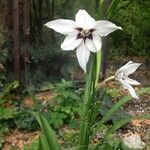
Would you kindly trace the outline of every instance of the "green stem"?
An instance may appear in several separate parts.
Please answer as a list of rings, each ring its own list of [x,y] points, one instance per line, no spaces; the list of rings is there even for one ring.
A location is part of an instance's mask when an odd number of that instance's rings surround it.
[[[102,54],[101,50],[97,53],[96,60],[96,73],[95,86],[97,86],[99,79],[100,72],[101,64],[101,52]]]
[[[81,116],[80,131],[79,140],[80,138],[79,142],[80,148],[78,149],[82,150],[86,150],[88,149],[90,133],[90,121],[91,111],[92,101],[94,97],[93,98],[93,94],[95,89],[95,71],[96,55],[94,54],[92,54],[90,65],[89,71],[87,75],[86,82],[84,97],[83,110],[83,115]]]
[[[97,88],[99,91],[100,87],[102,87],[107,83],[110,81],[115,79],[115,76],[111,76],[107,78],[105,80],[99,84],[97,84]]]
[[[90,96],[92,92],[91,89],[92,91],[92,85],[93,75],[93,71],[95,63],[95,55],[94,53],[91,57],[91,59],[89,71],[87,74],[86,81],[85,89],[84,98],[84,106],[87,105],[88,102],[90,98]]]

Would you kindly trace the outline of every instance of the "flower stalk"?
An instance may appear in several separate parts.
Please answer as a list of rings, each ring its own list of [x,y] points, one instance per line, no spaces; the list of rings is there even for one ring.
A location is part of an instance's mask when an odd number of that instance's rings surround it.
[[[96,73],[95,86],[97,86],[99,79],[100,72],[101,62],[102,58],[101,60],[102,55],[101,57],[102,53],[102,50],[101,50],[97,53],[96,60]]]
[[[86,87],[85,86],[84,101],[83,112],[84,112],[82,116],[81,117],[80,129],[79,142],[80,150],[86,150],[88,149],[90,134],[91,131],[90,130],[91,127],[90,122],[91,114],[92,110],[92,106],[91,108],[94,98],[94,96],[93,98],[95,91],[95,68],[96,60],[96,56],[94,53],[91,57],[91,61],[89,71],[87,74]]]
[[[98,89],[103,86],[110,81],[115,79],[115,76],[111,76],[107,78],[105,80],[99,84],[98,83],[98,87],[97,85]]]

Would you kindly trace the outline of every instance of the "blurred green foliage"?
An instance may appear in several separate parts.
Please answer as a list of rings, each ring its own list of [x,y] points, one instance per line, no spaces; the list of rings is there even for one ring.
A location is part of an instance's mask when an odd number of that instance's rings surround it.
[[[128,55],[139,56],[144,56],[149,57],[150,55],[150,50],[149,52],[150,45],[150,41],[149,37],[150,35],[149,31],[150,25],[150,4],[149,0],[143,0],[145,1],[137,0],[131,0],[133,1],[127,0],[120,0],[120,2],[116,9],[114,11],[113,16],[111,16],[111,20],[115,22],[120,25],[123,29],[123,32],[115,32],[112,37],[113,50],[118,52],[118,55],[124,54],[124,56],[130,56]]]
[[[86,0],[78,0],[74,1],[66,0],[49,0],[41,1],[31,0],[30,11],[31,9],[30,28],[31,26],[30,45],[29,49],[30,55],[30,68],[26,71],[24,71],[26,67],[26,63],[24,63],[24,52],[26,49],[26,43],[23,42],[24,37],[21,29],[20,37],[21,69],[21,78],[23,82],[30,83],[34,90],[38,90],[36,89],[39,88],[43,81],[52,81],[60,80],[62,77],[65,78],[71,77],[68,67],[64,67],[69,65],[70,68],[74,68],[74,65],[77,64],[77,60],[73,59],[75,52],[65,52],[61,50],[60,46],[64,38],[65,37],[44,26],[45,23],[51,20],[61,18],[74,20],[76,12],[80,9],[85,9],[94,19],[97,15],[97,11],[99,0],[92,0],[94,1]],[[109,40],[110,45],[108,54],[112,59],[115,55],[124,57],[129,56],[144,56],[145,58],[149,58],[150,54],[149,50],[150,46],[149,33],[150,23],[150,4],[149,0],[131,0],[119,0],[119,5],[114,9],[112,14],[109,19],[109,20],[122,27],[124,31],[117,31],[111,34]],[[8,32],[13,32],[8,29],[7,25],[4,25],[6,31],[0,31],[0,62],[8,73],[7,72],[7,76],[11,78],[12,76],[12,61],[10,58],[9,54],[11,54],[12,47],[11,42],[13,41],[9,37]],[[5,73],[0,71],[0,82],[3,82],[5,79]],[[111,0],[106,0],[107,4]],[[21,17],[19,21],[23,21]],[[20,28],[22,28],[22,24],[20,24]],[[6,1],[2,3],[7,4]]]
[[[14,91],[17,87],[18,89],[19,84],[18,81],[13,81],[12,83],[6,84],[3,85],[3,90],[0,94],[0,148],[1,148],[3,143],[5,142],[4,137],[4,135],[8,133],[9,132],[9,128],[11,125],[11,127],[13,126],[13,122],[12,120],[16,117],[17,113],[17,111],[14,106],[11,105],[11,95],[12,97],[11,92]]]
[[[32,108],[28,109],[26,107],[26,109],[22,107],[21,107],[19,111],[18,109],[18,115],[15,117],[14,122],[18,129],[21,130],[33,131],[38,129],[39,127],[39,126],[31,112],[32,110]]]
[[[0,31],[0,91],[2,87],[3,89],[3,84],[6,80],[6,68],[5,67],[9,56],[8,53],[8,49],[4,47],[5,43],[7,40],[6,36],[2,33]]]
[[[9,130],[7,126],[8,125],[0,124],[0,147],[1,149],[4,142],[5,142],[4,135],[10,132],[9,131]]]
[[[98,144],[98,147],[97,145],[96,150],[129,150],[129,148],[125,146],[121,139],[120,139],[116,137],[113,136],[115,135],[110,134],[112,135],[108,135],[110,136],[106,138],[108,139],[102,140],[104,141],[99,143],[101,144]]]

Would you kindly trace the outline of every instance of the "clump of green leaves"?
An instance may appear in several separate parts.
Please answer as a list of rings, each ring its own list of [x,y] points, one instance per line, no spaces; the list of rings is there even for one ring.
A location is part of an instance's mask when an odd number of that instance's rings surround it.
[[[11,127],[13,123],[11,122],[10,124],[10,120],[12,120],[16,117],[17,113],[16,109],[13,106],[7,107],[4,105],[10,101],[11,94],[10,93],[19,86],[19,83],[16,81],[11,82],[13,83],[5,84],[3,87],[3,92],[0,93],[0,147],[2,147],[2,143],[4,143],[5,139],[4,141],[4,136],[7,132],[8,134],[9,128],[10,125]]]
[[[62,78],[62,82],[54,85],[54,92],[56,96],[54,97],[54,101],[56,102],[55,106],[52,108],[53,107],[48,108],[51,109],[47,115],[48,116],[44,116],[48,119],[48,121],[54,128],[58,128],[62,126],[65,123],[72,125],[73,125],[73,121],[78,114],[77,109],[79,106],[79,105],[81,102],[79,97],[80,93],[76,90],[73,82],[71,81],[67,81],[63,79]]]
[[[17,113],[16,109],[13,107],[8,107],[8,109],[5,105],[6,102],[7,104],[10,100],[11,95],[10,92],[18,87],[19,85],[18,81],[13,81],[12,83],[4,85],[3,92],[0,93],[0,121],[2,121],[14,118],[14,117]]]
[[[9,130],[6,124],[4,125],[5,124],[0,124],[0,149],[5,141],[4,139],[4,135],[8,133],[9,131]]]
[[[3,92],[0,93],[0,121],[2,121],[14,118],[14,117],[17,113],[15,108],[10,106],[10,107],[7,108],[5,105],[6,103],[10,102],[11,98],[10,100],[11,95],[10,92],[17,88],[19,85],[18,81],[12,81],[14,82],[4,85]]]
[[[55,112],[56,111],[52,112],[51,111],[50,115],[48,119],[49,124],[55,127],[56,128],[57,128],[61,127],[64,123],[64,121],[67,117],[67,115],[63,113],[57,111]]]
[[[16,125],[18,129],[24,130],[31,131],[35,130],[39,128],[39,126],[36,120],[35,121],[35,117],[32,115],[31,110],[32,109],[23,109],[25,110],[20,110],[18,113],[17,117],[14,119],[15,125]]]
[[[128,150],[130,149],[126,147],[123,143],[121,139],[114,137],[115,136],[111,134],[106,138],[108,139],[106,139],[101,142],[100,141],[100,145],[99,143],[95,148],[97,150]]]
[[[0,108],[0,120],[6,120],[14,118],[14,117],[17,113],[15,109],[13,108]]]
[[[63,130],[59,130],[58,136],[61,141],[63,142],[62,146],[65,150],[66,149],[68,148],[68,149],[73,146],[76,146],[78,143],[78,130],[66,127],[66,128],[61,129]]]
[[[3,88],[3,92],[0,93],[0,98],[3,99],[4,102],[8,100],[7,99],[9,96],[11,91],[12,91],[18,88],[19,86],[19,82],[17,81],[13,81],[13,82],[5,84],[4,84]]]

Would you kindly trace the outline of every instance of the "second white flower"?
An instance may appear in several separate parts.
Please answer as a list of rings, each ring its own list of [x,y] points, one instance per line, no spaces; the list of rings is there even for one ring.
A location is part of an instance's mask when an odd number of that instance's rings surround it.
[[[132,96],[133,97],[136,99],[138,99],[138,97],[136,93],[135,92],[134,87],[133,89],[132,85],[140,85],[140,83],[135,80],[132,79],[128,77],[129,75],[133,73],[138,69],[141,64],[142,63],[134,63],[131,61],[128,62],[128,63],[123,66],[119,69],[117,71],[115,77],[115,79],[119,81],[123,87],[123,88],[128,90]]]

